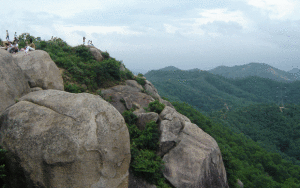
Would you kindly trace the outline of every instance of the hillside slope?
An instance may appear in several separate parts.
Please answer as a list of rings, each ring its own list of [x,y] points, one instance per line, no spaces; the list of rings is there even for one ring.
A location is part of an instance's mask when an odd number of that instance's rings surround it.
[[[245,78],[251,76],[256,76],[273,80],[285,82],[289,82],[293,81],[300,80],[300,78],[298,75],[288,72],[280,70],[267,64],[261,63],[249,63],[249,64],[233,66],[234,67],[220,66],[215,68],[208,71],[208,72],[226,77],[227,78]]]
[[[296,91],[300,90],[300,81],[297,81],[289,83],[278,82],[270,79],[252,76],[252,77],[233,79],[225,78],[222,76],[217,75],[204,71],[195,70],[189,71],[184,71],[180,70],[174,71],[169,71],[157,70],[148,72],[145,76],[148,80],[152,82],[158,90],[161,96],[166,97],[172,101],[179,101],[186,102],[194,106],[199,110],[203,112],[208,112],[218,110],[225,108],[234,109],[238,107],[247,106],[250,104],[260,103],[264,102],[265,103],[299,103],[300,94]]]

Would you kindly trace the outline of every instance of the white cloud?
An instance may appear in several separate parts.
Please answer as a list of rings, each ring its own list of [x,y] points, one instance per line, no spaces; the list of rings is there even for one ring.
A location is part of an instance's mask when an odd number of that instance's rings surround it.
[[[164,24],[165,29],[167,33],[169,33],[174,34],[179,28],[176,27],[169,24]]]
[[[294,15],[299,13],[299,3],[294,0],[248,0],[248,4],[258,8],[260,9],[265,13],[272,19],[284,19],[289,18],[289,19],[294,17],[296,16]]]
[[[198,14],[202,17],[195,19],[196,24],[201,25],[214,22],[215,21],[232,22],[236,22],[242,26],[243,28],[247,28],[248,26],[248,22],[244,17],[242,12],[240,11],[229,11],[226,9],[212,9],[208,10],[200,10],[202,11]]]
[[[65,37],[67,37],[63,40],[69,41],[67,42],[71,45],[78,45],[78,41],[81,45],[82,37],[84,37],[78,33],[84,33],[86,38],[89,40],[89,39],[93,39],[95,34],[104,35],[112,34],[121,35],[140,35],[144,33],[134,31],[132,30],[127,26],[68,26],[61,24],[55,24],[54,26],[55,30],[59,33],[64,33]]]
[[[252,23],[244,17],[242,12],[240,11],[229,11],[226,9],[198,9],[199,14],[192,18],[190,18],[180,19],[176,21],[175,20],[173,25],[168,24],[164,24],[165,29],[167,33],[174,33],[177,31],[183,35],[187,37],[203,36],[205,33],[212,37],[218,37],[223,35],[220,33],[209,31],[202,28],[200,27],[202,26],[211,23],[215,22],[236,23],[240,25],[244,29],[248,29],[252,28],[250,27]]]

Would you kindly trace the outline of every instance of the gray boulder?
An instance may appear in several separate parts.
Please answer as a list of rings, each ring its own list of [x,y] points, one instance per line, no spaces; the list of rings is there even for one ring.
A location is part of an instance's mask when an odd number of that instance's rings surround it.
[[[162,97],[160,97],[157,90],[154,86],[150,81],[146,80],[145,82],[147,83],[144,85],[145,90],[150,93],[150,94],[154,99],[158,100]]]
[[[121,113],[132,108],[133,107],[137,109],[143,109],[144,107],[148,107],[148,104],[154,100],[152,97],[146,94],[141,92],[141,86],[134,80],[129,80],[131,81],[126,81],[126,85],[121,85],[115,86],[111,88],[102,90],[103,98],[107,100]]]
[[[192,188],[210,187],[217,188],[228,187],[225,168],[222,159],[220,150],[215,140],[196,125],[190,122],[188,118],[180,114],[170,107],[166,107],[161,113],[160,116],[162,120],[160,124],[159,123],[161,133],[160,142],[160,154],[163,158],[165,168],[163,172],[166,179],[168,179],[171,184],[177,188],[194,187]]]
[[[26,82],[25,76],[21,69],[14,61],[11,54],[5,50],[0,49],[0,114],[8,107],[12,105],[22,96],[30,92],[30,88],[27,81]]]
[[[160,116],[156,113],[155,112],[143,113],[134,112],[135,116],[136,114],[138,119],[136,125],[137,126],[139,130],[144,130],[146,126],[146,125],[148,122],[153,121],[157,122],[157,121],[159,117]]]
[[[33,92],[43,90],[42,88],[38,87],[33,87],[35,88],[30,88],[30,92]]]
[[[14,60],[19,66],[25,74],[27,80],[32,88],[35,87],[39,87],[43,89],[49,89],[64,90],[64,86],[62,76],[60,73],[60,71],[56,65],[52,60],[47,52],[40,50],[36,50],[34,51],[29,51],[27,55],[23,52],[20,52],[16,54],[12,55]]]
[[[7,177],[12,187],[75,187],[79,188],[83,187],[100,188],[122,188],[128,186],[128,172],[130,161],[130,145],[128,129],[121,114],[111,105],[98,96],[86,93],[74,94],[56,90],[43,90],[32,92],[22,97],[18,103],[6,109],[0,118],[0,143],[8,152],[8,168],[12,175]]]
[[[95,60],[99,62],[104,60],[103,56],[102,55],[100,50],[92,46],[88,46],[90,51],[95,59]]]

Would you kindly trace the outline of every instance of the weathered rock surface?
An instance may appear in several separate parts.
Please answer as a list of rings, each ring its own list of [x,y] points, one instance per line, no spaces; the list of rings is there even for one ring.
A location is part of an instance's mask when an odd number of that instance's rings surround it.
[[[95,60],[99,62],[104,60],[104,59],[102,55],[100,50],[92,46],[88,46],[90,51],[91,51],[92,54],[95,59]]]
[[[30,88],[25,78],[25,76],[20,67],[14,62],[11,54],[5,50],[0,49],[0,114],[8,107],[12,105],[22,96],[30,92]]]
[[[160,116],[162,120],[160,124],[161,137],[160,138],[160,155],[163,155],[163,159],[165,168],[163,172],[165,177],[169,180],[171,184],[177,188],[194,187],[192,188],[210,187],[217,188],[228,187],[225,168],[222,159],[221,153],[217,143],[212,137],[203,131],[196,125],[190,122],[188,118],[180,114],[170,107],[167,107],[161,112]]]
[[[153,98],[159,100],[160,98],[160,97],[157,90],[152,83],[147,80],[145,81],[146,83],[144,86],[146,91],[148,91]]]
[[[155,99],[160,101],[158,102],[165,104],[167,106],[168,106],[172,108],[174,108],[172,104],[169,102],[165,100],[160,97],[157,90],[154,86],[150,81],[146,80],[145,82],[147,83],[144,85],[145,90]]]
[[[125,111],[134,107],[138,109],[143,109],[141,108],[147,107],[150,102],[154,101],[154,99],[150,96],[146,94],[141,92],[141,86],[134,80],[127,80],[125,85],[119,85],[108,89],[102,90],[103,97],[107,100],[121,113]]]
[[[135,176],[134,175],[130,170],[129,175],[129,183],[128,188],[158,188],[154,185],[152,185],[147,182],[144,180]]]
[[[33,87],[35,88],[30,88],[30,91],[33,92],[43,90],[42,88],[38,87]]]
[[[244,186],[241,180],[237,179],[237,183],[240,188],[243,188]]]
[[[128,172],[130,160],[130,145],[128,129],[121,114],[111,105],[98,96],[85,93],[78,94],[74,94],[56,90],[42,90],[40,91],[32,92],[22,97],[18,103],[6,109],[0,118],[0,143],[8,152],[8,167],[13,175],[8,177],[12,187],[64,187],[81,188],[85,187],[98,188],[119,188],[128,187]]]
[[[157,121],[159,117],[160,116],[156,113],[155,112],[143,113],[134,112],[135,116],[136,114],[138,119],[136,125],[137,126],[139,130],[144,130],[146,126],[146,125],[148,122],[153,121],[157,122]]]
[[[40,87],[44,89],[49,89],[64,90],[64,86],[62,76],[58,68],[54,62],[52,60],[47,52],[40,50],[36,50],[34,51],[29,51],[27,55],[26,56],[24,52],[19,52],[19,53],[12,55],[14,60],[19,66],[25,74],[26,79],[29,83],[30,87]]]

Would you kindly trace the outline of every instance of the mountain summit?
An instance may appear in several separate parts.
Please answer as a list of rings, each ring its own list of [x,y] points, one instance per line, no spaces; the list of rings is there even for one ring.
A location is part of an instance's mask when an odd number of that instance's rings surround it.
[[[299,80],[300,78],[299,76],[291,73],[292,72],[287,72],[276,68],[264,63],[249,63],[249,64],[233,66],[234,67],[221,66],[217,67],[208,71],[211,73],[216,74],[229,78],[242,78],[250,76],[256,76],[264,78],[268,78],[273,80],[280,81],[289,82]]]

